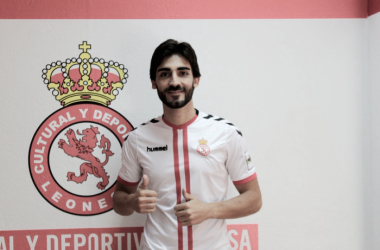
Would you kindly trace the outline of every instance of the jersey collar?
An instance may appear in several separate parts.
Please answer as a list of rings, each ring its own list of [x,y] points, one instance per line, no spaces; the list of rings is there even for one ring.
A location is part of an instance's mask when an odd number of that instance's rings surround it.
[[[187,127],[191,124],[197,119],[199,112],[196,108],[196,113],[194,117],[189,121],[184,124],[180,125],[176,125],[172,124],[166,120],[165,119],[163,115],[162,118],[162,119],[165,124],[173,128],[174,129],[183,129]]]

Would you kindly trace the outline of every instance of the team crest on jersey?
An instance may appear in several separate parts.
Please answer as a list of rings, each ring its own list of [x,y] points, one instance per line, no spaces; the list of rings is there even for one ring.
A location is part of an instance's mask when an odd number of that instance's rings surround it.
[[[78,47],[83,50],[79,57],[51,63],[44,68],[42,78],[47,87],[63,107],[46,118],[36,131],[29,150],[29,167],[31,176],[38,191],[50,204],[65,212],[78,215],[94,215],[103,213],[112,209],[112,195],[114,191],[121,160],[121,152],[122,144],[127,135],[133,128],[129,121],[116,111],[108,107],[123,87],[127,80],[127,70],[122,64],[93,57],[87,52],[91,47],[86,41]]]
[[[206,156],[210,153],[210,149],[208,145],[207,144],[207,139],[206,141],[203,137],[202,139],[198,140],[199,144],[197,148],[197,152],[202,155],[205,156]]]

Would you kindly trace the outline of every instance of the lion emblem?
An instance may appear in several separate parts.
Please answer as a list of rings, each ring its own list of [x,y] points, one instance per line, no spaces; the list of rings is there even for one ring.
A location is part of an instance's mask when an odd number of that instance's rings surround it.
[[[86,161],[80,165],[80,175],[76,176],[74,172],[67,172],[67,181],[73,181],[77,183],[81,183],[87,180],[88,174],[92,174],[97,177],[102,179],[102,181],[98,182],[97,187],[102,190],[109,184],[109,176],[103,167],[109,162],[109,157],[114,154],[110,149],[111,145],[110,141],[103,134],[101,137],[99,148],[103,148],[102,153],[106,155],[106,158],[104,162],[100,162],[100,160],[92,154],[93,150],[96,146],[98,142],[96,135],[100,134],[97,127],[90,126],[92,127],[82,130],[82,134],[78,129],[76,134],[84,136],[78,140],[74,131],[70,128],[65,134],[69,143],[68,145],[64,139],[62,139],[58,142],[59,148],[63,149],[66,154],[72,157],[76,157]]]

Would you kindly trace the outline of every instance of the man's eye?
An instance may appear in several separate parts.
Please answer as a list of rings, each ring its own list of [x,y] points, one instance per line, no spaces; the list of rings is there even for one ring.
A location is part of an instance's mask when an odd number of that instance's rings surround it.
[[[180,73],[181,76],[185,76],[189,75],[189,73],[185,71],[181,72]]]
[[[169,74],[165,72],[162,72],[160,75],[160,77],[167,77]]]

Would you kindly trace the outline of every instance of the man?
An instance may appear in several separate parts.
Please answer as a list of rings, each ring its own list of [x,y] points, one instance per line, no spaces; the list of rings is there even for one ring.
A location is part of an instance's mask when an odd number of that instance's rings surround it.
[[[219,250],[230,249],[225,219],[243,217],[257,212],[261,207],[261,195],[255,171],[241,133],[233,124],[223,119],[197,111],[194,107],[192,97],[193,92],[200,82],[200,73],[195,52],[187,42],[179,43],[174,40],[167,40],[156,48],[151,61],[150,75],[152,86],[157,92],[163,104],[164,116],[153,119],[130,132],[123,146],[122,165],[113,199],[115,211],[122,215],[131,215],[134,211],[148,215],[144,231],[145,239],[143,243],[144,249],[186,249]],[[229,175],[240,194],[234,198],[226,200],[228,176]],[[138,186],[142,178],[142,183]]]

